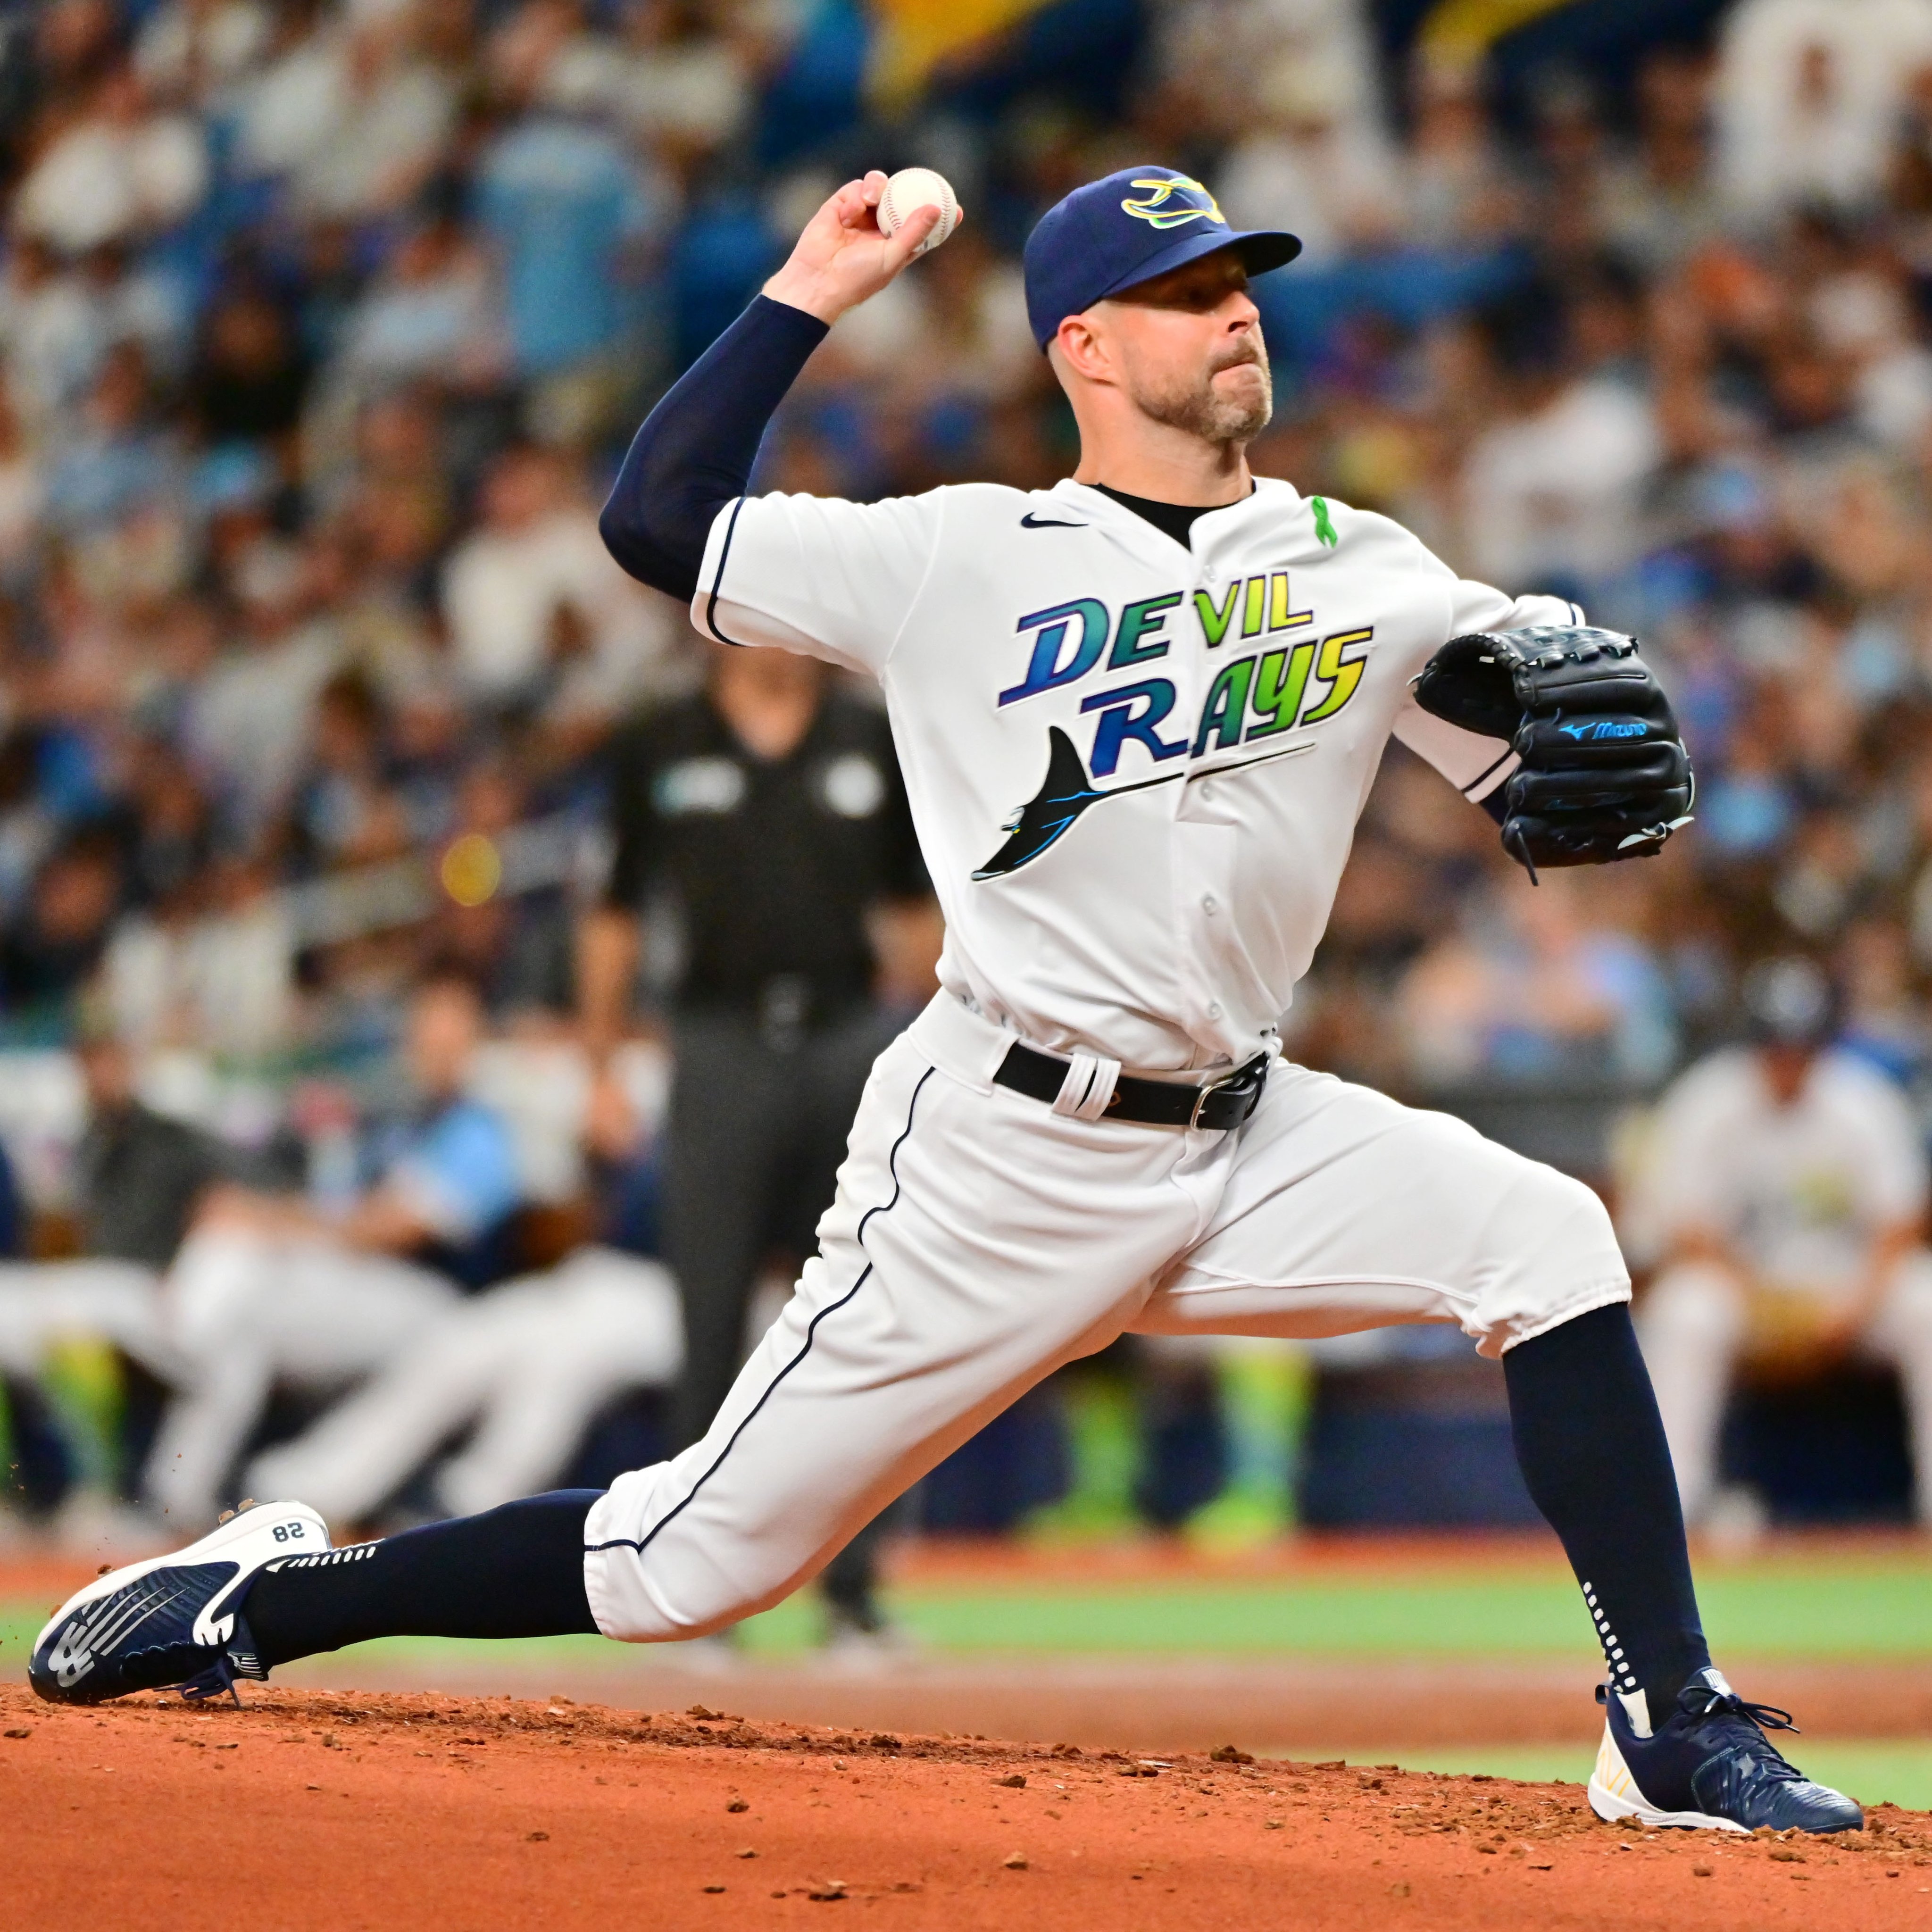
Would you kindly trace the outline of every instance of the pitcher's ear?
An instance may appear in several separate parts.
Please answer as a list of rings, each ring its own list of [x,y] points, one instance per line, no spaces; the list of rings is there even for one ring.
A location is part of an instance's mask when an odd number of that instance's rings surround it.
[[[1106,356],[1101,338],[1086,314],[1065,318],[1049,346],[1050,359],[1057,356],[1057,373],[1062,364],[1066,371],[1092,380],[1106,375]]]

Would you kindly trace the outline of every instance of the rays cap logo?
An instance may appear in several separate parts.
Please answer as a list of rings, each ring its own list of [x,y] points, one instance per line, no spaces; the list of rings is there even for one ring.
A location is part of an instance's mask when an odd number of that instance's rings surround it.
[[[1174,229],[1197,220],[1228,226],[1217,203],[1202,184],[1182,175],[1138,178],[1130,184],[1142,197],[1122,200],[1124,212],[1160,230]]]
[[[1236,247],[1251,274],[1282,266],[1301,251],[1300,240],[1286,231],[1232,228],[1209,190],[1189,176],[1155,164],[1127,167],[1071,192],[1043,215],[1028,239],[1024,253],[1024,280],[1030,326],[1043,350],[1064,320],[1138,284],[1221,248]]]

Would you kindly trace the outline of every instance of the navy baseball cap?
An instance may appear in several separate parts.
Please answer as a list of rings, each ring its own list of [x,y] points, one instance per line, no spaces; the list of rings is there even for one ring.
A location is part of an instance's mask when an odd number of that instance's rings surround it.
[[[1029,237],[1024,249],[1024,284],[1030,324],[1036,341],[1044,350],[1065,317],[1082,313],[1096,302],[1216,250],[1236,245],[1251,274],[1282,266],[1301,252],[1300,238],[1280,230],[1234,230],[1202,183],[1174,170],[1148,165],[1126,168],[1072,191],[1042,217]]]

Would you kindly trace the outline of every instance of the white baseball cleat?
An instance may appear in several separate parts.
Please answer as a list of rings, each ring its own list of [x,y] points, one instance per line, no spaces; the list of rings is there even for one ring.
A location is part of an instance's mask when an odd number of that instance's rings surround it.
[[[31,1655],[28,1680],[37,1694],[48,1701],[92,1704],[142,1690],[178,1687],[192,1701],[232,1694],[236,1678],[266,1678],[241,1606],[249,1583],[277,1558],[330,1548],[326,1527],[318,1513],[303,1503],[248,1504],[201,1540],[171,1554],[134,1563],[102,1576],[68,1599],[41,1631]]]

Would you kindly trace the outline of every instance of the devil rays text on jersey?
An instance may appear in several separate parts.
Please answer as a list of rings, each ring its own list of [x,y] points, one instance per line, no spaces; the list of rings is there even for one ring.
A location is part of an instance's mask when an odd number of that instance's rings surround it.
[[[1168,654],[1168,617],[1189,605],[1205,649],[1218,652],[1256,642],[1261,646],[1220,665],[1190,734],[1170,738],[1178,688],[1168,676],[1137,677],[1082,696],[1080,712],[1095,716],[1090,758],[1087,761],[1060,726],[1049,726],[1048,769],[1039,790],[1000,824],[1009,838],[971,877],[980,881],[1008,874],[1045,852],[1091,806],[1111,796],[1314,748],[1313,739],[1226,756],[1296,728],[1317,726],[1342,711],[1360,686],[1373,626],[1339,630],[1318,638],[1293,636],[1314,624],[1314,612],[1293,608],[1288,571],[1278,568],[1236,578],[1222,590],[1174,591],[1127,604],[1113,626],[1104,600],[1086,596],[1021,616],[1016,631],[1033,637],[1024,676],[998,696],[1002,707],[1084,681],[1099,668],[1130,670]],[[1181,760],[1174,770],[1101,789],[1091,779],[1113,776],[1130,744],[1141,746],[1156,766]]]

